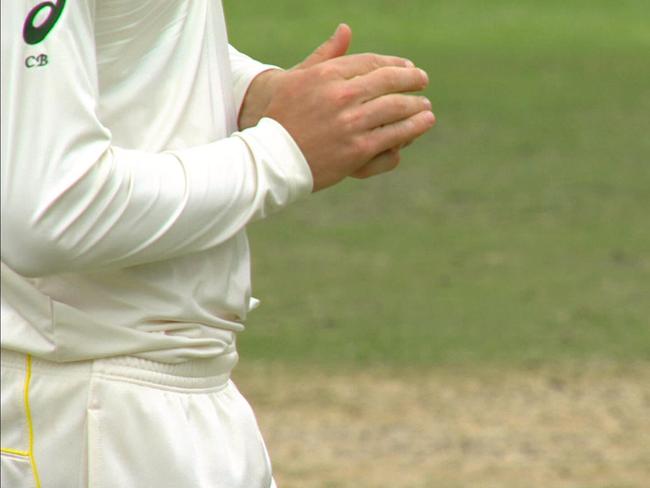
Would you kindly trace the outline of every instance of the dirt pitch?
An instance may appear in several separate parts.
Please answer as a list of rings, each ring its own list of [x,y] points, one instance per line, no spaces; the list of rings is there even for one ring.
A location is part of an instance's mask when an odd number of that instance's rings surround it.
[[[650,488],[650,364],[629,366],[593,365],[553,366],[514,371],[486,368],[481,370],[435,369],[426,372],[366,370],[362,372],[291,371],[286,367],[239,366],[235,380],[254,406],[273,461],[275,476],[280,488],[344,487],[525,488]]]

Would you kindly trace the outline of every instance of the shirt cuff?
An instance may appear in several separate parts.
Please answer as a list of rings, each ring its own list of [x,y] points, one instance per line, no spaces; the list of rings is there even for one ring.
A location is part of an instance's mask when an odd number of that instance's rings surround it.
[[[256,126],[234,134],[244,140],[252,154],[254,159],[260,162],[265,162],[259,166],[265,169],[262,176],[270,188],[284,188],[284,191],[275,193],[272,204],[266,206],[268,211],[284,207],[294,201],[311,193],[313,189],[313,179],[311,170],[306,159],[298,145],[288,131],[279,122],[265,116]]]

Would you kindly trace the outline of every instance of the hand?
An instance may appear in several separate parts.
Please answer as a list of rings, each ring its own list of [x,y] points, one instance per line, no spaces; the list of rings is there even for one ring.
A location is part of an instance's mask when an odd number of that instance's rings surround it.
[[[426,74],[413,66],[411,62],[398,57],[367,54],[345,56],[352,36],[349,27],[341,25],[333,36],[302,63],[290,71],[276,73],[272,78],[269,101],[263,115],[274,119],[283,125],[294,138],[305,156],[312,171],[315,191],[328,187],[348,176],[363,178],[388,171],[399,163],[399,149],[430,129],[435,122],[430,102],[425,98],[405,94],[421,90],[429,83]]]
[[[281,80],[284,71],[276,69],[270,69],[257,75],[251,83],[245,95],[239,115],[238,126],[240,130],[255,126],[259,122],[268,106],[278,84]],[[341,24],[331,38],[323,44],[301,63],[293,68],[293,70],[305,68],[345,54],[349,47],[351,39],[351,30],[347,25]]]

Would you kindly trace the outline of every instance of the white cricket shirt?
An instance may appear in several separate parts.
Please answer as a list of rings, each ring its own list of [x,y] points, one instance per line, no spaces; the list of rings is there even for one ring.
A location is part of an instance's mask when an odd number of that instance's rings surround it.
[[[228,356],[236,360],[235,335],[255,301],[251,296],[249,247],[244,229],[249,222],[282,208],[311,191],[313,177],[294,139],[275,121],[265,118],[256,127],[235,133],[238,108],[253,77],[269,68],[229,48],[220,0],[60,0],[38,10],[39,0],[2,0],[2,34],[2,347],[61,362],[126,354],[173,364],[194,358]]]

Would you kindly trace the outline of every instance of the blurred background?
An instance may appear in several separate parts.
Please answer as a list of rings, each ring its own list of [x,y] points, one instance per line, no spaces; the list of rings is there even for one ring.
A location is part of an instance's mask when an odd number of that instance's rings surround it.
[[[251,314],[239,342],[242,359],[234,377],[256,411],[269,448],[279,487],[650,487],[650,143],[650,8],[647,0],[453,0],[332,0],[325,2],[286,0],[224,1],[231,41],[238,49],[258,59],[287,68],[298,63],[333,32],[340,21],[353,27],[353,53],[370,51],[407,56],[429,73],[431,83],[425,94],[432,100],[439,124],[404,152],[400,167],[392,173],[364,181],[349,180],[250,227],[254,264],[254,293],[263,306]]]

